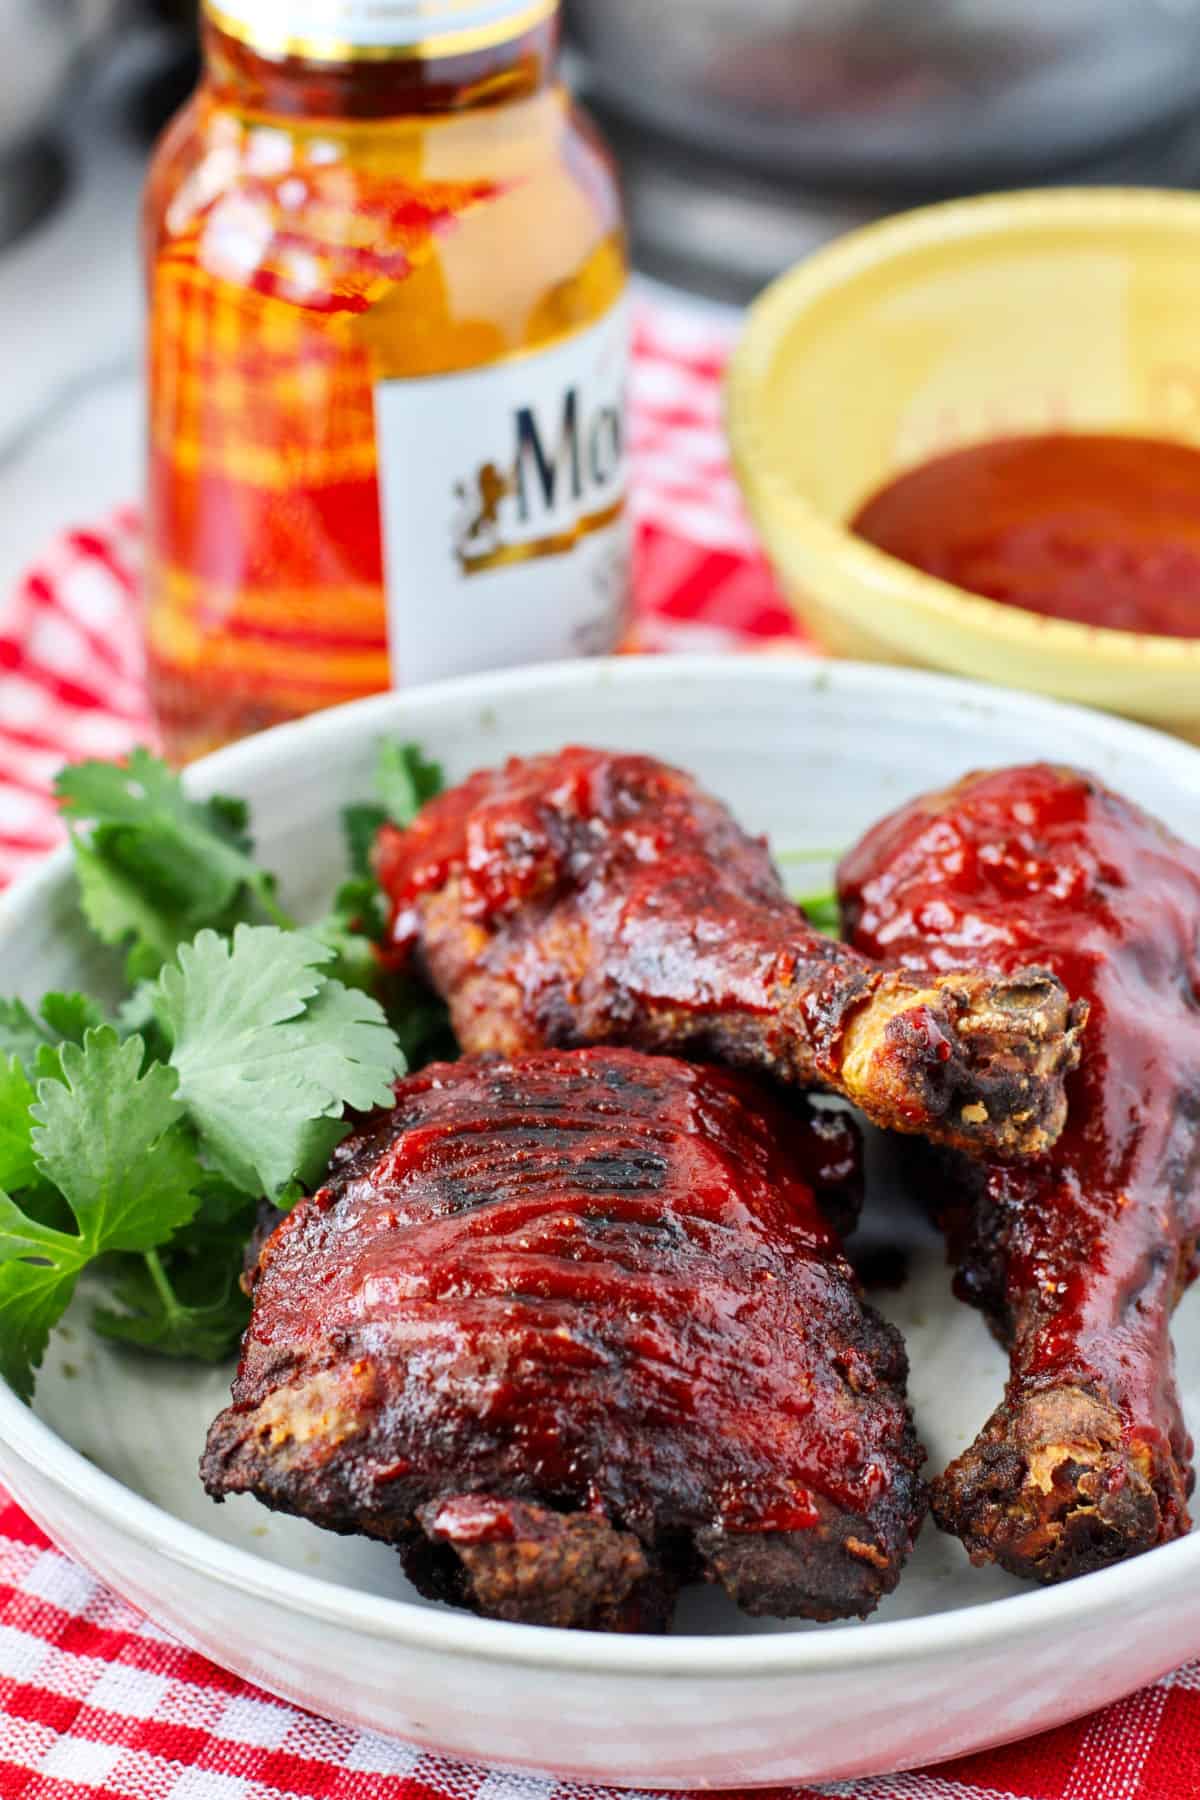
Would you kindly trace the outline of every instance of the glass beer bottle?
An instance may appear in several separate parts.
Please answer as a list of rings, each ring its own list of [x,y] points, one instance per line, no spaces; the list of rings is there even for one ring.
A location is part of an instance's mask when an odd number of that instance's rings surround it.
[[[609,155],[557,80],[558,0],[205,0],[203,82],[158,146],[147,188],[145,233],[150,310],[146,640],[152,698],[169,752],[179,760],[273,723],[384,688],[482,668],[611,650],[622,635],[628,599],[629,546],[623,481],[627,265],[618,191]]]

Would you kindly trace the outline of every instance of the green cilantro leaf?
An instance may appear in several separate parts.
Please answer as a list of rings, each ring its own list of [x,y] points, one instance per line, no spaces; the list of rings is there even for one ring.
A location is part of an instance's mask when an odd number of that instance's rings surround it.
[[[291,925],[275,901],[275,880],[253,861],[246,829],[248,811],[242,802],[219,797],[205,802],[191,800],[174,770],[144,749],[136,749],[124,764],[89,762],[64,768],[55,784],[62,812],[71,825],[84,914],[103,942],[116,945],[132,942],[138,957],[131,979],[153,975],[179,944],[205,925],[229,928],[247,913],[247,899],[282,926]]]
[[[796,903],[805,914],[811,924],[819,931],[828,936],[837,937],[840,931],[840,910],[836,893],[830,891],[798,898]]]
[[[10,1192],[31,1186],[36,1182],[38,1174],[32,1144],[33,1121],[31,1111],[35,1096],[21,1063],[13,1056],[0,1061],[0,1189]]]
[[[373,993],[382,986],[387,974],[375,950],[386,930],[386,909],[382,894],[372,877],[361,877],[345,883],[337,892],[331,912],[310,929],[310,934],[333,951],[335,959],[328,970],[331,976],[349,986]]]
[[[137,1037],[122,1042],[109,1026],[89,1030],[82,1046],[66,1043],[58,1054],[62,1079],[39,1081],[36,1104],[25,1112],[34,1123],[32,1150],[35,1168],[68,1202],[76,1231],[62,1231],[30,1215],[6,1193],[0,1193],[0,1368],[18,1393],[28,1399],[52,1327],[70,1302],[79,1273],[89,1262],[112,1251],[146,1251],[166,1241],[194,1216],[204,1175],[184,1129],[175,1073],[159,1064],[142,1073],[144,1047]]]
[[[361,803],[345,807],[342,812],[342,823],[352,877],[371,876],[371,852],[379,830],[387,821],[404,828],[410,825],[425,804],[443,791],[444,780],[441,766],[425,757],[417,744],[383,740],[377,754],[375,782],[379,803]]]
[[[110,1306],[94,1309],[91,1322],[101,1335],[161,1355],[190,1358],[211,1363],[223,1361],[235,1346],[249,1319],[250,1303],[237,1283],[245,1233],[240,1242],[224,1233],[190,1250],[172,1245],[168,1250],[138,1258],[123,1258],[113,1277],[111,1294],[119,1311]]]
[[[47,1260],[37,1263],[11,1261],[0,1263],[0,1372],[19,1398],[27,1401],[33,1396],[34,1372],[43,1359],[51,1330],[71,1302],[79,1266],[64,1269]]]
[[[203,851],[221,866],[230,889],[243,880],[253,887],[264,878],[250,859],[251,843],[247,833],[248,813],[244,801],[219,798],[200,803],[187,796],[177,772],[144,748],[134,748],[124,763],[95,761],[69,765],[61,771],[55,786],[62,812],[68,819],[88,822],[95,826],[126,826],[167,840],[174,838],[182,851]]]
[[[19,1208],[26,1220],[69,1235],[74,1235],[74,1219],[67,1201],[52,1184],[35,1175],[34,1183],[19,1191]],[[0,1221],[0,1261],[3,1261],[5,1226]]]
[[[155,1009],[157,990],[157,980],[141,979],[117,1010],[117,1026],[122,1036],[141,1036],[150,1060],[166,1062],[170,1046],[159,1023]]]
[[[32,1068],[40,1051],[48,1043],[46,1033],[34,1018],[28,1007],[19,1000],[0,1000],[0,1055],[8,1058],[15,1057],[26,1071]]]
[[[187,1232],[178,1235],[172,1242],[172,1249],[184,1244],[192,1233],[198,1234],[206,1241],[232,1228],[241,1247],[254,1228],[259,1201],[217,1174],[206,1172],[195,1217]]]
[[[313,934],[336,951],[337,961],[330,973],[347,985],[377,994],[402,1037],[406,1027],[404,1011],[410,992],[408,983],[399,983],[376,955],[373,947],[386,941],[389,908],[372,872],[372,850],[380,828],[389,821],[402,827],[409,825],[423,805],[442,791],[443,777],[440,766],[424,757],[417,745],[383,741],[377,758],[376,785],[385,805],[356,804],[343,809],[342,824],[352,876],[338,891],[331,913],[313,928]],[[427,1035],[428,1017],[414,1022],[408,1036],[417,1044]],[[413,988],[414,1003],[427,1015],[422,999]]]
[[[334,914],[313,928],[313,935],[334,953],[334,959],[330,966],[331,977],[350,987],[371,994],[380,984],[380,965],[371,939],[361,934]]]
[[[72,832],[83,911],[101,940],[126,949],[130,993],[111,1027],[95,1002],[81,994],[48,994],[38,1017],[21,1001],[0,1002],[0,1371],[28,1398],[51,1331],[89,1263],[109,1289],[94,1321],[100,1333],[162,1354],[218,1359],[230,1350],[249,1312],[237,1280],[260,1194],[287,1205],[321,1176],[330,1153],[349,1128],[344,1114],[391,1103],[391,1083],[412,1057],[455,1053],[445,1009],[379,958],[389,911],[369,868],[374,837],[389,818],[404,827],[441,787],[441,770],[411,744],[380,747],[376,782],[383,804],[349,808],[344,823],[353,878],[340,888],[330,915],[310,932],[298,933],[276,904],[274,880],[253,862],[246,806],[238,800],[192,801],[175,773],[143,749],[118,764],[87,763],[63,771],[57,789]],[[370,994],[386,992],[397,1030]]]
[[[443,774],[440,765],[426,759],[418,746],[385,740],[380,747],[376,772],[376,789],[389,819],[402,828],[410,824],[424,805],[443,790]]]
[[[180,949],[178,966],[163,970],[155,1007],[172,1045],[171,1064],[180,1078],[178,1092],[209,1156],[226,1178],[252,1195],[280,1196],[293,1182],[312,1183],[346,1127],[339,1122],[347,1105],[360,1110],[391,1103],[391,1082],[404,1068],[404,1058],[377,1002],[324,976],[334,951],[305,933],[239,926],[230,944],[208,931]]]
[[[82,994],[51,992],[44,995],[40,1008],[40,1018],[35,1020],[26,1005],[18,1000],[0,1001],[0,1056],[15,1056],[27,1073],[45,1069],[54,1074],[58,1072],[57,1048],[65,1038],[80,1043],[87,1029],[105,1022],[103,1012],[95,1002]]]
[[[32,1256],[57,1263],[67,1272],[75,1272],[86,1258],[82,1253],[82,1242],[77,1233],[62,1230],[30,1216],[6,1193],[0,1193],[0,1265]]]
[[[342,884],[335,895],[333,916],[345,921],[347,928],[365,937],[374,944],[382,943],[387,934],[388,910],[386,899],[373,877],[368,876],[351,880]]]
[[[371,879],[371,853],[379,830],[388,820],[388,813],[381,805],[357,804],[343,808],[341,816],[343,832],[352,878]]]
[[[337,897],[334,911],[312,929],[312,934],[335,952],[328,973],[345,985],[373,994],[380,1002],[411,1071],[432,1060],[453,1060],[458,1054],[445,1004],[414,979],[390,969],[378,954],[378,946],[386,934],[386,906],[382,895],[372,879],[344,884]]]
[[[177,1232],[167,1245],[141,1256],[117,1256],[105,1260],[110,1304],[93,1309],[92,1324],[101,1335],[157,1355],[213,1362],[221,1361],[234,1350],[249,1318],[249,1301],[238,1284],[248,1244],[256,1224],[257,1202],[218,1177],[207,1174],[200,1190],[198,1208],[192,1221]]]
[[[143,1074],[144,1046],[137,1036],[122,1041],[110,1026],[88,1032],[82,1047],[67,1043],[61,1051],[63,1080],[39,1082],[33,1141],[38,1170],[68,1201],[89,1257],[111,1250],[146,1251],[164,1242],[195,1214],[203,1172],[181,1123],[184,1114],[174,1070],[154,1063]]]
[[[386,1002],[386,1011],[409,1069],[418,1069],[433,1061],[453,1061],[459,1057],[460,1051],[452,1030],[449,1011],[445,1003],[411,978],[401,977],[394,980]]]
[[[52,992],[44,995],[40,1009],[41,1018],[56,1038],[81,1045],[88,1030],[102,1026],[106,1021],[101,1008],[89,997],[77,992],[66,993]]]
[[[81,1042],[87,1030],[103,1023],[103,1015],[96,1004],[80,994],[48,993],[40,1007],[44,1025],[36,1021],[21,1002],[0,1003],[0,1014],[11,1029],[0,1034],[20,1050],[0,1051],[0,1189],[11,1192],[40,1188],[39,1207],[57,1222],[66,1212],[57,1195],[40,1180],[32,1142],[34,1123],[34,1081],[63,1080],[61,1049],[64,1041]]]
[[[177,902],[147,892],[143,873],[137,866],[136,848],[130,848],[131,867],[125,868],[119,843],[100,838],[90,843],[79,834],[73,834],[74,861],[83,915],[100,941],[116,948],[131,942],[155,969],[172,955],[177,944],[187,933],[188,909]]]

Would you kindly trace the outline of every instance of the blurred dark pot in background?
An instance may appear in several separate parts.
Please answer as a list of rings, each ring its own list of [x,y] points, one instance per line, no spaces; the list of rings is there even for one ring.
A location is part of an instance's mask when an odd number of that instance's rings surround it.
[[[53,124],[89,56],[104,39],[117,16],[122,0],[0,0],[0,123],[0,245],[12,239],[52,204],[63,183],[63,164],[46,142]]]
[[[1200,0],[914,0],[567,0],[572,39],[587,58],[591,89],[613,110],[641,126],[712,156],[802,182],[955,188],[1036,178],[1110,149],[1186,112],[1200,100]]]
[[[96,47],[116,18],[120,0],[0,0],[0,41],[6,52],[0,60],[0,162],[29,145],[50,125],[87,53]]]

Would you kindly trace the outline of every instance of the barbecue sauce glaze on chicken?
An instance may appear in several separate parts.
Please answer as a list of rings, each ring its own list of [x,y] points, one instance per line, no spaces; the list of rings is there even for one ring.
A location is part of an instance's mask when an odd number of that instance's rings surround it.
[[[482,771],[430,803],[406,831],[385,825],[375,853],[380,880],[391,901],[393,953],[402,964],[412,959],[450,1006],[456,1037],[467,1053],[606,1043],[688,1055],[764,1072],[799,1087],[827,1085],[851,1098],[878,1124],[991,1156],[1026,1157],[1053,1142],[1065,1119],[1064,1074],[1076,1064],[1083,1016],[1051,974],[1034,966],[999,975],[966,970],[922,980],[882,968],[816,931],[787,897],[764,841],[747,836],[724,806],[687,775],[649,757],[576,747]]]
[[[982,1560],[998,1559],[1018,1573],[1055,1580],[1185,1533],[1192,1447],[1180,1414],[1168,1328],[1173,1303],[1192,1276],[1200,1213],[1200,855],[1089,775],[1043,764],[970,776],[951,790],[915,801],[872,829],[841,865],[839,887],[849,941],[871,956],[925,973],[970,964],[1003,972],[1036,960],[1090,1005],[1086,1055],[1068,1084],[1069,1122],[1055,1148],[1025,1166],[978,1166],[947,1158],[935,1190],[963,1295],[985,1310],[1013,1355],[1007,1398],[974,1446],[934,1486],[935,1513]]]
[[[397,1543],[420,1587],[499,1617],[618,1630],[661,1627],[682,1580],[719,1580],[746,1611],[823,1618],[868,1612],[895,1583],[924,1511],[919,1451],[904,1395],[906,1360],[898,1334],[867,1306],[812,1191],[843,1216],[861,1182],[852,1126],[826,1120],[802,1098],[785,1111],[745,1076],[618,1049],[438,1064],[398,1084],[395,1111],[377,1115],[336,1152],[328,1183],[284,1220],[262,1251],[233,1403],[212,1427],[202,1473],[214,1496],[251,1490],[270,1506]]]

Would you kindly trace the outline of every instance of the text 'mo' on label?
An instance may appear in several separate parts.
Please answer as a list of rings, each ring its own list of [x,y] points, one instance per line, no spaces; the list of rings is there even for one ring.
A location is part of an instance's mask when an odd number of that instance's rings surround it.
[[[625,384],[628,343],[628,310],[621,304],[596,326],[545,351],[475,371],[415,380],[384,381],[375,393],[393,683],[405,685],[478,670],[610,651],[621,636],[629,600],[629,530],[625,501]]]

